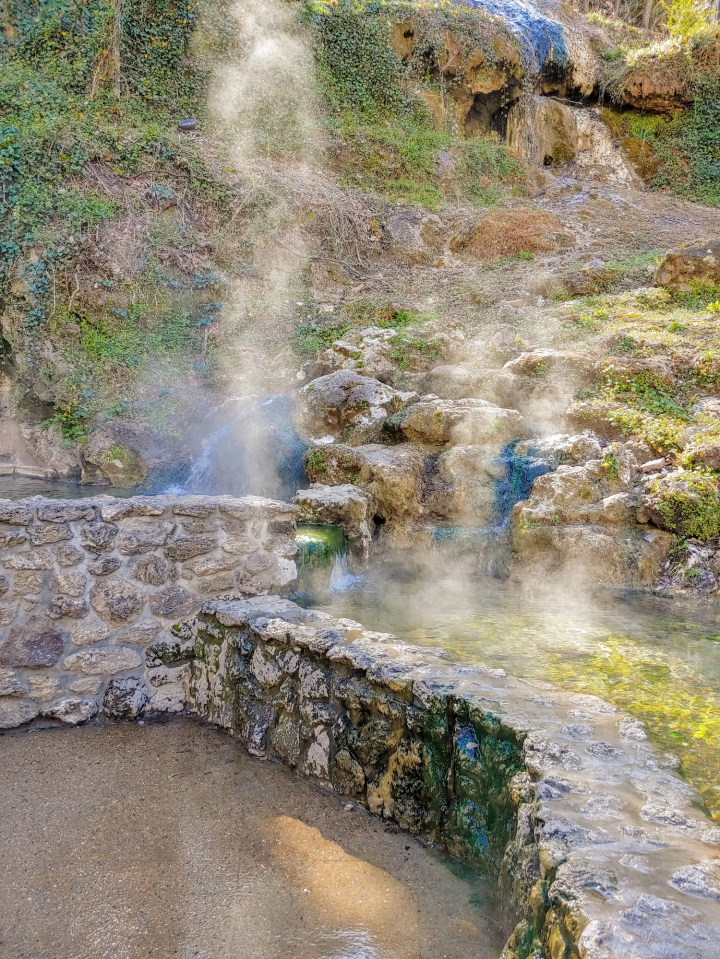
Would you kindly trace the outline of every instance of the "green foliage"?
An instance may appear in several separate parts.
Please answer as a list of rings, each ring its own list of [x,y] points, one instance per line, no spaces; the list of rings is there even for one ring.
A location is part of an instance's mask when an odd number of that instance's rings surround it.
[[[712,205],[720,205],[720,77],[715,73],[700,73],[693,76],[693,98],[690,108],[673,116],[627,112],[616,114],[607,113],[611,124],[617,131],[623,145],[645,180],[654,186],[668,187],[675,192]],[[689,60],[683,64],[685,71],[693,72],[692,64]]]
[[[346,334],[352,325],[348,322],[337,324],[321,324],[315,321],[308,321],[298,326],[295,331],[294,340],[294,349],[301,358],[310,358],[327,349],[336,341]]]
[[[311,451],[306,457],[305,462],[305,469],[311,474],[315,474],[323,472],[326,468],[327,465],[325,456],[323,452],[319,450]]]
[[[387,20],[373,15],[380,4],[370,8],[359,0],[341,0],[337,3],[310,0],[305,6],[305,17],[312,27],[318,40],[317,57],[322,74],[324,90],[331,107],[336,110],[352,109],[370,113],[397,110],[410,105],[402,89],[402,79],[405,71],[401,60],[391,47]]]
[[[662,5],[666,12],[667,19],[666,24],[669,35],[677,38],[682,42],[686,42],[699,35],[708,32],[710,28],[709,8],[700,4],[695,0],[664,0]]]
[[[717,474],[710,470],[698,468],[680,470],[663,479],[657,481],[653,487],[657,508],[667,528],[683,537],[697,538],[702,541],[711,540],[720,534],[720,483]]]

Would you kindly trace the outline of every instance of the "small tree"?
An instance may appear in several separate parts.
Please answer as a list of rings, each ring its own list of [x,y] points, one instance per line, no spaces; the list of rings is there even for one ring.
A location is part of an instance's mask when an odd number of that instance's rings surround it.
[[[710,27],[710,12],[706,4],[697,0],[667,0],[663,5],[667,13],[667,28],[670,35],[684,42],[699,34],[707,31]]]

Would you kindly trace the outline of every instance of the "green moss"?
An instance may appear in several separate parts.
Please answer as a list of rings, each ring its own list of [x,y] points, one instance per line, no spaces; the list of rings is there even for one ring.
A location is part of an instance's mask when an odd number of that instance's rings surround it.
[[[694,538],[704,541],[711,540],[720,534],[720,478],[714,471],[701,469],[682,469],[656,482],[651,489],[656,499],[656,507],[663,519],[666,527],[681,536]]]
[[[585,662],[576,662],[571,659],[550,667],[549,679],[605,698],[647,723],[648,730],[656,744],[679,755],[684,773],[700,790],[711,813],[720,818],[720,789],[717,782],[717,744],[720,740],[720,706],[716,688],[711,681],[694,674],[691,681],[680,679],[685,675],[682,666],[674,667],[633,648],[621,636],[604,639],[598,652]]]
[[[435,5],[433,9],[411,4],[388,4],[352,0],[330,3],[319,0],[305,0],[304,15],[313,30],[321,84],[328,109],[328,129],[344,143],[335,160],[346,183],[383,193],[391,198],[438,210],[446,196],[458,192],[475,205],[488,206],[526,180],[521,166],[501,144],[489,138],[461,139],[447,122],[434,120],[419,93],[419,86],[436,93],[449,82],[445,76],[436,77],[443,39],[449,31],[466,57],[480,45],[491,68],[497,56],[491,39],[498,30],[498,22],[477,11],[467,11]],[[405,63],[391,47],[391,25],[411,16],[416,29],[416,53]],[[438,159],[442,151],[452,158],[453,174],[441,171]],[[512,37],[505,38],[512,47]]]

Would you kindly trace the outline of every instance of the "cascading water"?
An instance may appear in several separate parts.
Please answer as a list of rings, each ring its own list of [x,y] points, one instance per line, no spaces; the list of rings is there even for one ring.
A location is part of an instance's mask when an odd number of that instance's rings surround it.
[[[456,526],[437,526],[433,532],[433,541],[437,546],[445,548],[450,547],[459,553],[471,553],[479,556],[479,563],[487,575],[501,577],[505,576],[509,557],[509,522],[513,507],[519,502],[529,497],[535,478],[551,471],[552,467],[548,462],[534,455],[532,451],[517,453],[518,442],[514,442],[506,446],[498,458],[498,463],[503,466],[503,476],[496,481],[494,509],[490,524],[480,527]]]
[[[553,66],[563,68],[568,65],[570,59],[561,24],[543,13],[538,7],[524,0],[463,0],[464,4],[474,7],[500,19],[518,40],[528,73],[536,75]]]
[[[279,395],[243,405],[229,413],[225,403],[215,418],[223,421],[206,439],[200,452],[192,462],[187,479],[171,488],[168,492],[266,496],[289,500],[306,482],[303,464],[303,458],[306,448],[292,426],[292,401],[289,396]]]

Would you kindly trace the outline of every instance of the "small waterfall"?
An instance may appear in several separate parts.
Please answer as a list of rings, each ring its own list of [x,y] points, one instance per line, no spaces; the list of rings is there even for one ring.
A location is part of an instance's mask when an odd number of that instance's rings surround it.
[[[507,141],[510,148],[529,163],[539,166],[552,167],[566,166],[571,172],[573,168],[585,177],[616,185],[637,185],[640,181],[622,150],[614,141],[598,110],[570,103],[551,97],[534,95],[521,97],[510,109],[507,120]]]
[[[306,483],[302,458],[306,448],[292,426],[292,402],[289,396],[280,395],[243,405],[233,411],[224,403],[214,418],[221,421],[205,440],[200,451],[192,461],[187,479],[168,490],[177,493],[206,493],[218,495],[259,495],[289,500]]]
[[[331,592],[338,593],[346,592],[360,584],[361,577],[352,574],[349,570],[348,557],[347,553],[344,553],[336,555],[330,578],[329,587]]]
[[[533,454],[532,450],[518,453],[518,442],[507,445],[498,458],[498,462],[504,466],[504,475],[496,482],[495,503],[491,524],[480,527],[456,526],[451,525],[436,527],[433,532],[433,543],[444,549],[450,549],[456,554],[477,557],[483,572],[490,576],[501,578],[505,577],[509,558],[509,524],[512,510],[516,503],[528,498],[535,479],[552,470],[551,465]]]

